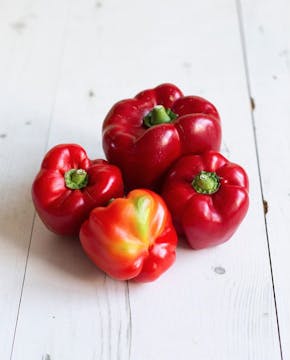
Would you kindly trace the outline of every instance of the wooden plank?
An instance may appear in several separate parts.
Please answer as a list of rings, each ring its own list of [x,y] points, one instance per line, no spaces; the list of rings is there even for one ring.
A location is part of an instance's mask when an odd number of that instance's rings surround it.
[[[55,88],[58,80],[57,71],[60,59],[61,41],[58,37],[58,33],[62,31],[64,20],[62,6],[58,6],[58,16],[55,5],[40,7],[37,3],[32,8],[29,1],[9,1],[1,3],[0,40],[0,94],[1,98],[0,115],[0,178],[1,198],[0,221],[0,337],[0,353],[3,360],[10,359],[20,300],[34,216],[30,193],[31,182],[42,156],[47,140],[47,133],[51,108],[53,107]],[[54,16],[53,26],[45,20],[50,11]]]
[[[51,111],[48,147],[60,142],[72,141],[82,143],[92,157],[102,156],[100,132],[102,119],[114,101],[133,95],[138,91],[165,81],[175,82],[187,93],[195,93],[207,97],[217,105],[223,119],[224,137],[223,151],[234,161],[241,163],[248,171],[251,183],[251,208],[245,221],[231,241],[223,246],[196,252],[180,245],[175,267],[153,284],[139,285],[116,282],[104,276],[84,256],[77,240],[62,239],[48,232],[37,218],[33,231],[12,359],[102,359],[167,360],[179,358],[218,359],[279,360],[280,354],[270,269],[249,102],[235,2],[229,0],[194,2],[170,0],[138,2],[127,0],[121,3],[113,1],[100,2],[71,0],[59,1],[65,14],[63,21],[61,66],[59,70],[50,68],[47,75],[59,79],[54,105]],[[53,23],[56,7],[45,16],[46,23]],[[59,50],[53,49],[54,57]]]
[[[167,8],[166,18],[170,20],[171,26],[164,35],[164,58],[171,64],[163,64],[162,75],[167,72],[167,77],[171,78],[178,74],[178,81],[188,93],[193,88],[216,103],[222,115],[224,130],[224,151],[231,159],[244,165],[249,173],[251,184],[251,206],[247,219],[230,243],[220,247],[206,251],[193,253],[185,249],[179,249],[176,267],[162,279],[148,288],[130,285],[130,297],[132,312],[132,359],[174,359],[178,358],[223,359],[280,359],[275,313],[262,207],[250,112],[250,103],[247,91],[235,3],[227,1],[217,2],[206,1],[194,4],[194,9],[188,6],[186,12],[182,6],[173,10]],[[148,31],[148,24],[139,20],[137,38]],[[152,42],[151,53],[158,54],[158,45],[149,37],[148,42]],[[174,47],[174,55],[170,56],[166,38],[170,40]],[[139,10],[145,18],[151,17],[145,6]],[[162,2],[155,6],[155,13],[162,14]],[[221,267],[226,270],[225,274],[219,276],[218,272]],[[178,29],[179,41],[175,41],[175,29]],[[154,320],[148,324],[148,318]],[[181,64],[187,65],[183,70]],[[157,77],[156,72],[152,76]]]
[[[290,151],[288,134],[290,130],[289,120],[290,112],[289,108],[290,92],[290,45],[289,41],[290,21],[290,4],[288,0],[270,1],[266,2],[259,0],[252,7],[252,2],[244,0],[241,2],[243,12],[245,43],[247,54],[249,82],[249,89],[256,105],[253,114],[253,118],[256,129],[256,136],[262,182],[264,200],[267,204],[266,222],[271,256],[281,339],[282,352],[284,360],[290,358],[290,270],[288,256],[290,249],[289,237],[290,229],[289,215],[290,209],[289,199],[290,195],[290,172],[289,163]]]
[[[76,239],[65,239],[50,233],[37,218],[34,226],[28,263],[12,359],[34,358],[41,359],[129,359],[129,344],[131,339],[129,298],[127,282],[115,282],[97,270],[86,257]],[[61,67],[58,72],[58,86],[51,115],[47,148],[59,143],[73,142],[82,144],[92,157],[102,157],[102,153],[100,136],[102,111],[104,102],[101,97],[112,92],[103,73],[102,65],[99,61],[99,44],[102,33],[100,32],[99,7],[92,1],[66,2],[66,17],[63,34]],[[54,13],[48,13],[46,21],[53,21]],[[103,85],[108,91],[103,90]]]

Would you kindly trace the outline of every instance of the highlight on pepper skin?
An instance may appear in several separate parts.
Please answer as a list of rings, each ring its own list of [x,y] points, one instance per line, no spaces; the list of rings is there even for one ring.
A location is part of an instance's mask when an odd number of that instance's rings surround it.
[[[219,153],[214,151],[210,151],[199,155],[186,155],[177,160],[169,172],[162,190],[162,195],[172,215],[175,226],[179,234],[185,236],[190,246],[195,249],[201,249],[220,244],[230,239],[246,215],[249,205],[249,198],[248,194],[249,186],[248,176],[243,168],[236,164],[232,163]]]
[[[118,198],[113,200],[110,204],[105,207],[97,207],[91,213],[89,218],[82,226],[80,232],[80,240],[84,250],[94,263],[98,267],[111,277],[120,280],[128,280],[132,279],[139,282],[146,282],[155,280],[173,264],[176,256],[175,251],[177,243],[177,235],[172,223],[170,214],[164,202],[160,196],[149,190],[141,189],[137,189],[130,192],[126,198]]]
[[[107,115],[103,123],[103,149],[107,159],[113,164],[119,166],[122,172],[127,191],[136,188],[148,188],[158,191],[163,181],[163,177],[172,165],[179,157],[188,153],[198,154],[210,150],[219,151],[221,142],[221,126],[219,114],[214,105],[207,100],[198,96],[185,96],[174,84],[162,84],[154,88],[143,91],[133,98],[120,101],[113,106]]]
[[[60,235],[78,235],[82,223],[88,217],[90,212],[94,207],[104,205],[113,197],[123,196],[124,188],[121,172],[116,166],[110,164],[105,160],[100,159],[94,160],[90,160],[85,151],[80,145],[74,144],[59,144],[48,151],[43,160],[39,171],[33,182],[32,189],[32,197],[35,208],[39,216],[48,229]]]

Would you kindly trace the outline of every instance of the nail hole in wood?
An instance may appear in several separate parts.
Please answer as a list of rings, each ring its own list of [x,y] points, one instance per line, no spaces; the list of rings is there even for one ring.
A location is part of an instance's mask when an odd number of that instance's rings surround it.
[[[250,102],[252,111],[254,111],[256,107],[254,98],[252,97],[250,97]]]
[[[225,268],[221,267],[222,266],[218,266],[214,267],[214,272],[217,274],[222,275],[226,273],[226,272]]]
[[[264,214],[266,215],[268,212],[269,207],[268,206],[268,202],[265,200],[263,200],[263,204]]]

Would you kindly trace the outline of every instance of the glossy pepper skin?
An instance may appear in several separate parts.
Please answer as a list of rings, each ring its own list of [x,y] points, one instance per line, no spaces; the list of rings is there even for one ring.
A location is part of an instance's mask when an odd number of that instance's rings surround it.
[[[137,189],[130,192],[126,198],[119,198],[115,199],[106,207],[99,207],[94,209],[91,213],[89,218],[82,226],[80,232],[80,240],[84,250],[94,263],[102,270],[113,278],[120,280],[127,280],[132,279],[139,282],[148,282],[156,279],[174,263],[175,259],[175,252],[177,241],[177,236],[171,220],[171,216],[164,202],[161,197],[149,190]]]
[[[162,195],[170,210],[177,230],[180,234],[185,236],[192,248],[197,249],[201,249],[220,244],[228,240],[232,236],[247,213],[249,202],[248,192],[249,184],[247,175],[243,168],[236,164],[230,162],[218,152],[209,151],[201,155],[187,155],[179,159],[174,165],[169,172],[163,187]]]
[[[32,198],[37,212],[47,228],[56,233],[62,235],[78,235],[81,224],[88,217],[91,210],[97,206],[105,205],[113,197],[123,196],[123,183],[120,170],[115,166],[109,164],[104,160],[90,160],[82,147],[76,144],[61,144],[52,148],[45,156],[41,164],[41,168],[34,181],[32,187]]]
[[[173,84],[162,84],[153,89],[145,90],[133,98],[121,101],[114,105],[103,122],[103,148],[107,158],[110,162],[120,167],[126,185],[128,189],[143,187],[154,189],[158,189],[164,174],[176,159],[183,154],[192,153],[201,153],[208,150],[219,150],[221,141],[221,126],[218,112],[212,103],[198,96],[183,96],[182,92]]]

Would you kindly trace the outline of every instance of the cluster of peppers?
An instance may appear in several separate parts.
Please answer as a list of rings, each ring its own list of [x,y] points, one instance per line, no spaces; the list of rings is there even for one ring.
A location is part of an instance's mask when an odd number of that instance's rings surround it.
[[[185,96],[174,84],[162,84],[153,89],[146,90],[131,99],[123,100],[114,105],[103,122],[103,147],[107,160],[90,160],[82,147],[75,144],[63,144],[53,147],[45,156],[32,187],[32,197],[37,212],[44,223],[51,231],[62,235],[79,236],[84,251],[100,269],[115,279],[145,282],[155,280],[174,263],[176,254],[177,236],[184,237],[193,249],[201,249],[223,243],[231,237],[245,216],[249,205],[247,173],[240,166],[231,162],[218,152],[221,144],[221,126],[219,114],[214,105],[205,99],[197,96]]]

